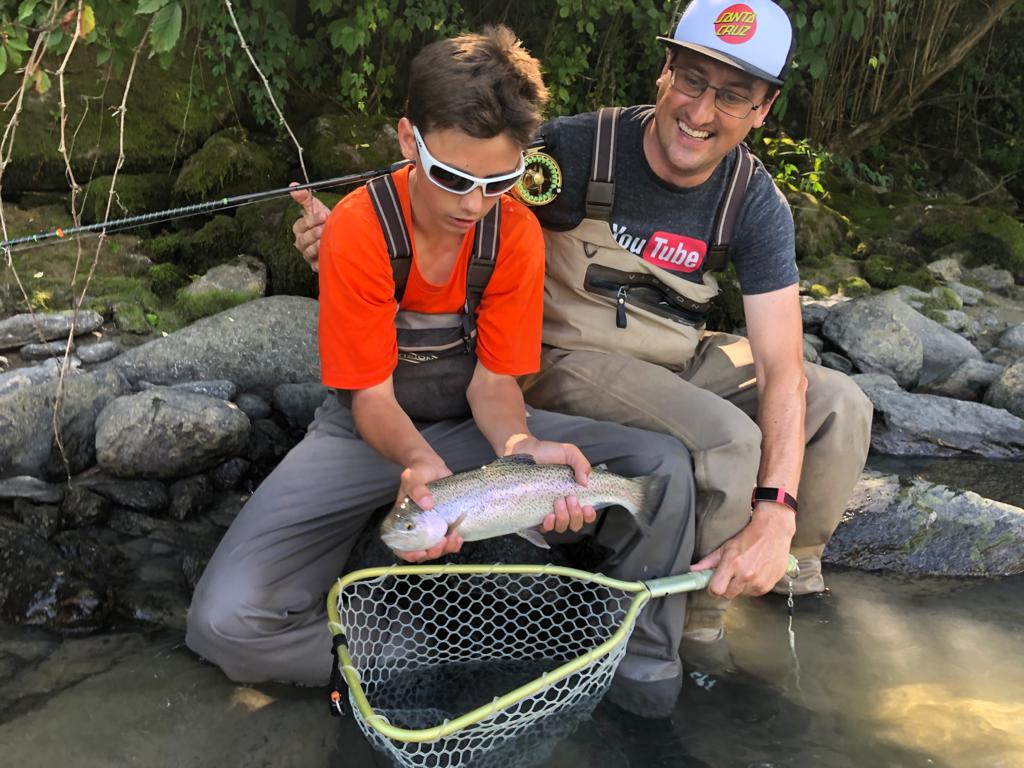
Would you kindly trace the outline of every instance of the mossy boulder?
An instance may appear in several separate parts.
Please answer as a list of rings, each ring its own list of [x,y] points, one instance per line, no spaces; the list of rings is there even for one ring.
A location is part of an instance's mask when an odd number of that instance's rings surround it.
[[[199,274],[218,264],[225,262],[237,255],[240,249],[241,228],[235,218],[223,214],[214,217],[198,230],[166,233],[141,244],[142,249],[154,262],[176,264],[190,274]]]
[[[154,264],[149,270],[150,288],[154,294],[162,298],[169,299],[174,297],[179,289],[185,286],[188,282],[188,275],[185,270],[176,264],[170,263]]]
[[[173,186],[174,197],[183,201],[200,202],[284,185],[288,170],[288,163],[276,147],[257,142],[242,128],[232,127],[216,133],[207,140],[199,151],[192,155],[184,165]]]
[[[229,108],[226,100],[210,99],[211,108],[194,108],[202,85],[190,79],[191,55],[176,56],[165,71],[156,58],[140,57],[129,94],[124,135],[124,163],[120,173],[166,172],[196,149],[222,122]],[[107,80],[96,67],[94,53],[84,45],[73,55],[65,76],[65,92],[74,96],[67,99],[67,126],[75,134],[71,154],[72,169],[80,184],[93,177],[112,173],[118,160],[120,135],[117,115],[112,112],[119,102],[128,73],[127,67]],[[28,190],[67,190],[64,162],[58,150],[60,135],[59,89],[54,84],[45,94],[27,93],[13,144],[11,160],[4,172],[4,196]],[[22,76],[11,71],[0,79],[0,93],[14,93]]]
[[[853,298],[870,295],[872,288],[868,281],[858,277],[851,277],[842,284],[841,289],[841,293],[845,296]]]
[[[268,268],[269,293],[303,296],[314,296],[317,283],[316,277],[302,257],[294,247],[294,235],[291,228],[293,223],[301,214],[301,209],[288,197],[245,206],[237,210],[236,217],[242,232],[242,243],[246,251],[259,257]],[[333,207],[341,196],[317,192],[317,196],[329,207]]]
[[[948,245],[955,244],[969,254],[963,265],[969,267],[992,265],[1008,270],[1019,284],[1024,282],[1024,226],[1011,216],[1000,210],[988,207],[943,205],[930,207],[925,213],[913,237],[924,245],[937,249]]]
[[[811,195],[806,193],[788,195],[794,219],[797,261],[821,262],[836,254],[846,255],[852,250],[848,243],[849,236],[847,222],[844,217]]]
[[[821,300],[829,298],[832,294],[828,287],[819,283],[813,283],[809,289],[809,295],[816,300]]]
[[[258,297],[252,292],[213,291],[192,294],[183,289],[177,293],[176,307],[177,311],[186,322],[192,322],[201,318],[210,316],[250,301]]]
[[[110,208],[109,219],[115,219],[133,216],[166,208],[169,204],[168,177],[167,173],[153,173],[149,174],[118,174],[115,183],[115,194]],[[107,211],[108,196],[113,175],[105,175],[94,178],[86,187],[84,197],[81,202],[81,218],[83,225],[103,221]]]
[[[308,172],[315,178],[327,178],[382,168],[402,159],[393,122],[390,118],[361,116],[322,115],[305,124],[301,132]]]
[[[112,308],[114,322],[117,328],[123,332],[142,335],[150,332],[154,329],[147,319],[147,311],[137,302],[123,301],[114,304]]]

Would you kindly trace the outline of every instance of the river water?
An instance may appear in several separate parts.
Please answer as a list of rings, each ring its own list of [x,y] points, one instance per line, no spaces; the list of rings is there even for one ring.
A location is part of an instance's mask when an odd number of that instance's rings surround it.
[[[567,740],[542,746],[536,765],[590,768],[706,766],[748,768],[799,766],[914,768],[1020,768],[1024,756],[1024,576],[988,581],[917,579],[832,570],[828,575],[832,596],[796,606],[793,654],[784,599],[741,600],[729,613],[728,632],[739,674],[716,678],[690,677],[670,724],[627,719],[613,705],[603,704]],[[172,631],[149,634],[130,629],[102,636],[59,640],[32,630],[0,626],[0,765],[25,768],[72,764],[77,768],[136,766],[205,768],[239,766],[347,767],[386,766],[389,762],[368,747],[351,718],[330,719],[324,692],[279,685],[242,686],[230,683],[214,668],[198,662]]]

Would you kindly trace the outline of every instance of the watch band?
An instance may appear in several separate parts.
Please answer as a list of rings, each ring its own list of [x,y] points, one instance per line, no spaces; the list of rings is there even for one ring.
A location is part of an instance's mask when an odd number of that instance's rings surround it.
[[[752,506],[759,501],[769,501],[785,505],[791,508],[795,514],[798,512],[798,505],[796,499],[782,488],[758,486],[754,488],[751,499]]]

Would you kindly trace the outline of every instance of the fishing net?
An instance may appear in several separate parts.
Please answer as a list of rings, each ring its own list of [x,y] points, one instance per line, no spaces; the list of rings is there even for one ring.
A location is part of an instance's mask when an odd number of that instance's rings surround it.
[[[423,569],[368,569],[385,574],[346,583],[337,592],[338,629],[343,628],[351,665],[346,671],[350,701],[361,730],[375,747],[390,754],[396,764],[418,768],[460,768],[464,766],[514,766],[535,764],[589,715],[607,689],[624,651],[636,612],[629,610],[635,593],[586,579],[566,578],[567,568],[554,573],[522,565],[518,568],[542,573],[466,572],[469,567]],[[559,668],[575,660],[579,668],[566,674]],[[517,700],[516,690],[524,686],[535,688]],[[360,692],[369,706],[359,707]]]

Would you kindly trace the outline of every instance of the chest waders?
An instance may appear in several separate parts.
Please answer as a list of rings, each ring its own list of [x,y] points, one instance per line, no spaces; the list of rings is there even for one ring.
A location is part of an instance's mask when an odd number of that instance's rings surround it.
[[[398,363],[392,375],[396,400],[413,421],[431,421],[466,418],[471,415],[466,392],[476,366],[476,312],[496,264],[500,227],[500,200],[475,227],[473,247],[466,274],[466,297],[462,309],[456,313],[421,313],[402,309],[402,302],[412,263],[412,244],[391,174],[371,180],[367,185],[387,245],[395,287],[394,295],[398,308],[395,318],[398,353]]]
[[[567,350],[607,352],[629,356],[679,371],[692,359],[704,328],[706,316],[720,288],[712,272],[728,264],[728,248],[754,168],[754,160],[744,145],[737,148],[738,157],[717,210],[706,257],[695,271],[701,280],[696,282],[644,260],[615,242],[609,224],[615,198],[615,160],[620,108],[607,108],[600,110],[594,140],[592,168],[586,196],[586,216],[579,226],[566,232],[544,231],[547,255],[543,336],[543,344]]]

